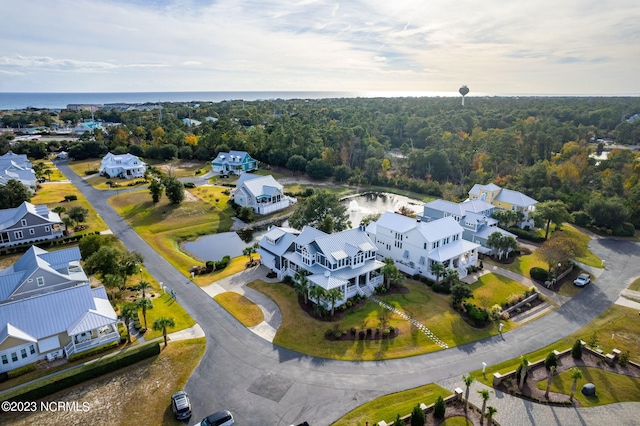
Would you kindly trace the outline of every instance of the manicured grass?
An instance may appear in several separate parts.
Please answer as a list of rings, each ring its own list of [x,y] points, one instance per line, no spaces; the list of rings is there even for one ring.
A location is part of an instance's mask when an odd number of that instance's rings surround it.
[[[143,178],[129,179],[109,178],[95,174],[86,179],[86,182],[93,186],[95,189],[116,192],[126,190],[130,190],[134,188],[146,187],[149,182],[145,182]],[[111,186],[106,183],[111,182],[118,186]]]
[[[616,348],[622,351],[629,350],[631,357],[631,361],[638,362],[640,358],[638,355],[640,351],[640,323],[637,310],[617,305],[613,305],[583,328],[552,344],[527,354],[529,361],[533,362],[544,358],[553,350],[561,351],[570,348],[578,338],[587,342],[595,330],[599,346],[606,353],[610,353],[612,349]],[[499,372],[503,374],[516,369],[521,361],[517,358],[487,367],[484,377],[479,369],[471,373],[478,380],[490,386],[492,385],[492,377],[494,372]],[[611,338],[612,334],[615,335],[613,341]]]
[[[294,193],[292,194],[300,193],[304,192],[307,188],[312,188],[315,190],[324,190],[330,193],[340,195],[344,193],[346,195],[347,192],[349,192],[349,189],[344,187],[328,186],[319,185],[299,184],[289,184],[285,186],[284,191],[288,193]]]
[[[82,225],[89,225],[89,229],[79,232],[79,234],[90,233],[107,230],[108,228],[106,224],[91,205],[77,188],[72,183],[51,183],[42,186],[31,199],[31,203],[36,204],[46,204],[52,210],[58,206],[64,207],[69,212],[73,207],[78,206],[84,207],[89,213],[87,219]],[[75,195],[79,198],[75,201],[63,202],[65,195]],[[62,217],[65,216],[63,212]]]
[[[369,186],[371,187],[359,187],[359,192],[374,191],[385,192],[405,196],[412,199],[421,200],[425,202],[429,202],[437,199],[439,197],[434,197],[432,196],[406,190],[390,187]]]
[[[536,251],[531,254],[527,255],[519,256],[510,264],[496,264],[503,268],[519,274],[526,277],[530,278],[529,270],[534,267],[539,267],[544,269],[548,269],[548,265],[537,256]],[[490,262],[492,261],[488,260]]]
[[[165,162],[159,162],[156,160],[150,160],[146,162],[164,173],[165,173],[178,178],[191,177],[197,177],[196,173],[199,169],[201,175],[211,171],[211,163],[202,161],[192,160],[173,160]]]
[[[197,285],[201,286],[210,284],[223,278],[233,275],[246,269],[246,265],[249,260],[246,256],[239,256],[232,259],[226,268],[222,270],[212,272],[211,274],[202,275],[194,278]],[[257,253],[252,256],[254,260],[260,259],[260,257]]]
[[[585,264],[590,266],[599,268],[602,267],[602,260],[588,249],[591,238],[586,234],[577,228],[571,225],[565,224],[562,227],[562,231],[572,236],[573,239],[578,242],[579,246],[583,248],[584,252],[581,256],[575,257],[577,261]]]
[[[435,403],[439,396],[446,397],[453,393],[448,390],[443,388],[436,384],[430,384],[420,387],[380,397],[358,407],[347,414],[332,424],[332,426],[365,426],[365,422],[369,421],[369,425],[373,425],[382,420],[388,423],[392,423],[396,418],[398,414],[402,417],[412,412],[413,408],[421,403],[428,405]]]
[[[573,281],[569,280],[562,284],[562,285],[558,291],[558,294],[565,296],[572,297],[578,294],[582,289],[582,287],[577,287],[579,286],[574,285]],[[593,281],[593,276],[592,279]]]
[[[528,287],[522,284],[501,275],[492,273],[482,275],[475,283],[468,286],[473,292],[473,298],[469,301],[481,307],[489,309],[496,304],[500,305],[508,300],[511,295],[521,295],[527,291]]]
[[[631,290],[636,291],[640,291],[640,278],[639,278],[635,280],[634,280],[628,288]]]
[[[391,314],[374,302],[368,300],[364,306],[347,312],[342,320],[331,322],[319,321],[309,316],[299,307],[297,296],[291,287],[281,283],[271,284],[258,280],[247,285],[271,297],[278,306],[283,316],[283,322],[275,337],[274,343],[283,347],[318,357],[347,360],[375,360],[405,357],[436,351],[441,349],[421,331],[406,320],[395,314]],[[410,289],[410,293],[379,296],[388,304],[394,306],[425,325],[437,336],[450,346],[455,346],[475,341],[498,334],[498,323],[493,323],[482,329],[477,329],[469,325],[450,307],[450,297],[435,293],[424,284],[408,279],[406,285]],[[349,330],[352,326],[359,329],[380,327],[380,313],[389,314],[389,324],[399,329],[399,335],[393,339],[371,340],[354,340],[332,341],[325,339],[325,332],[329,329]],[[517,325],[506,321],[504,330],[511,329]]]
[[[95,170],[96,172],[99,170],[101,163],[101,159],[92,158],[78,161],[69,161],[68,164],[71,169],[78,175],[82,177],[87,176],[86,172],[88,171]]]
[[[146,310],[148,330],[144,335],[145,340],[150,340],[154,338],[162,336],[162,330],[152,330],[153,322],[157,319],[163,316],[173,318],[175,322],[175,327],[167,329],[167,334],[192,327],[196,322],[182,307],[179,303],[180,294],[176,293],[176,301],[167,293],[151,299],[154,306],[152,310]],[[138,311],[141,323],[144,327],[144,320],[142,315],[142,311]]]
[[[622,402],[636,401],[640,401],[640,379],[619,374],[596,368],[584,367],[578,367],[583,374],[583,378],[578,380],[574,396],[579,402],[581,407],[589,407]],[[566,394],[568,399],[571,393],[571,389],[573,382],[570,371],[566,370],[554,376],[552,382],[550,391],[559,393]],[[596,388],[596,396],[591,397],[586,396],[581,393],[581,387],[587,383],[593,383]],[[541,380],[536,385],[539,389],[546,390],[547,380]]]
[[[263,169],[257,169],[259,170],[253,172],[254,174],[264,176],[272,175],[276,180],[283,178],[290,177],[289,175],[270,169],[269,170]]]
[[[260,308],[255,304],[240,294],[232,292],[227,292],[216,295],[214,298],[217,302],[246,327],[252,327],[258,325],[264,320],[264,316]]]
[[[206,189],[196,188],[190,197],[177,206],[170,204],[165,195],[158,203],[154,205],[147,191],[137,191],[121,194],[116,197],[112,197],[108,200],[114,208],[135,230],[138,234],[175,267],[190,278],[188,270],[194,265],[203,264],[179,249],[180,243],[200,236],[213,234],[227,231],[231,228],[233,211],[227,203],[229,197],[223,193],[224,188],[206,187]],[[211,196],[211,202],[204,202],[203,197]]]
[[[440,426],[470,426],[474,424],[471,421],[466,418],[462,416],[454,416],[456,417],[452,417],[445,419],[441,424],[440,422]]]
[[[50,170],[50,174],[43,173],[43,177],[45,178],[47,182],[54,182],[66,180],[66,178],[59,170],[55,164],[51,161],[41,161],[44,165],[46,169],[42,171]]]

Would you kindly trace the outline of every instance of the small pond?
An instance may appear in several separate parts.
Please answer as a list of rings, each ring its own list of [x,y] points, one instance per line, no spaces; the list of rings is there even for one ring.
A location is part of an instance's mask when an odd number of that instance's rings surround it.
[[[205,236],[194,241],[183,243],[182,249],[203,262],[209,260],[219,260],[226,255],[233,257],[241,256],[243,249],[259,241],[268,229],[259,229],[252,232],[243,232],[239,234],[235,232],[228,232]],[[389,211],[398,211],[403,205],[422,215],[424,202],[399,195],[384,193],[372,194],[374,193],[350,197],[342,202],[347,206],[347,212],[353,228],[357,227],[362,219],[371,214]],[[286,220],[281,226],[285,227],[290,226]]]

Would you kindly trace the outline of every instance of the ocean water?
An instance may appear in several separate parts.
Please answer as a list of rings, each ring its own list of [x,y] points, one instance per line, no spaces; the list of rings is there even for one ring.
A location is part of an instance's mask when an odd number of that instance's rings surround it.
[[[0,93],[0,110],[12,110],[30,107],[48,109],[64,109],[69,104],[98,104],[121,103],[135,104],[163,102],[219,102],[227,100],[244,100],[248,101],[278,99],[309,99],[375,97],[411,97],[434,96],[454,96],[458,93],[432,92],[366,92],[312,91],[259,91],[233,92],[132,92],[68,93]]]

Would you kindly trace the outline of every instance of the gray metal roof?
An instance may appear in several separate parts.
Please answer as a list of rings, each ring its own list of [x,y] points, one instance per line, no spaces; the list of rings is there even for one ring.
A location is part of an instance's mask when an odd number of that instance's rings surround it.
[[[315,238],[314,242],[322,253],[330,259],[331,254],[342,251],[352,256],[359,251],[365,251],[374,249],[375,246],[364,230],[357,228]],[[360,246],[365,247],[365,249],[360,248]]]
[[[405,233],[412,229],[416,227],[418,223],[415,219],[395,213],[387,211],[375,222],[377,227],[384,227],[399,233]]]
[[[461,216],[464,214],[464,211],[460,204],[458,204],[448,201],[439,199],[426,203],[423,208],[429,208],[435,210],[449,213],[454,215]]]
[[[99,310],[93,292],[89,284],[84,284],[62,290],[53,292],[0,305],[0,316],[3,324],[9,323],[38,340],[63,332],[83,318],[88,311],[92,310],[104,316],[108,314],[111,318],[116,318],[113,308],[101,302]],[[97,300],[105,300],[101,298]]]
[[[8,337],[12,337],[20,340],[37,343],[37,339],[21,330],[9,323],[7,323],[4,328],[0,332],[0,344],[2,344]]]
[[[50,211],[46,205],[34,205],[25,201],[20,206],[13,208],[0,210],[0,229],[5,229],[15,224],[23,218],[29,213],[39,217],[43,220],[52,223],[62,223],[60,217],[57,213]]]
[[[455,234],[461,234],[463,230],[462,226],[454,218],[449,216],[429,222],[420,222],[418,229],[427,241],[436,241]]]
[[[243,187],[254,197],[258,197],[262,195],[267,195],[271,196],[278,191],[282,192],[283,186],[276,181],[271,175],[261,176],[243,174],[243,176],[254,176],[253,178],[240,180],[240,178],[235,188]]]
[[[459,204],[464,211],[468,211],[476,213],[480,213],[489,210],[495,209],[495,206],[485,201],[478,199],[469,199]]]
[[[495,198],[495,200],[515,205],[521,207],[527,207],[535,205],[538,201],[518,191],[511,190],[507,189],[502,189],[499,194]]]

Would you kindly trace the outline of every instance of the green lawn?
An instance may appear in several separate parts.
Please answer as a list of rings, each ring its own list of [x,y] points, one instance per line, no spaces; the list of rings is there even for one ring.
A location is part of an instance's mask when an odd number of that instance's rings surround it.
[[[613,305],[583,328],[556,342],[526,355],[530,362],[543,359],[553,350],[561,351],[570,348],[578,338],[588,342],[595,330],[599,346],[606,353],[610,353],[614,347],[622,351],[628,350],[631,355],[631,361],[640,362],[640,323],[637,310],[617,305]],[[487,366],[485,376],[478,370],[472,372],[475,378],[491,387],[493,372],[499,372],[504,374],[517,368],[520,363],[520,359],[516,358],[495,365]],[[613,333],[615,339],[611,339]]]
[[[640,380],[635,378],[607,371],[598,368],[578,367],[583,374],[583,378],[578,380],[574,396],[579,402],[581,407],[589,407],[609,404],[621,402],[640,401]],[[550,391],[567,395],[567,400],[570,395],[573,382],[570,371],[567,370],[553,377]],[[593,383],[596,388],[596,396],[592,397],[587,397],[581,393],[581,387],[587,383]],[[547,385],[546,379],[535,384],[540,389],[545,390]]]
[[[196,322],[182,307],[182,306],[167,293],[152,299],[153,309],[147,311],[147,319],[148,329],[143,338],[147,340],[162,336],[162,330],[152,330],[153,321],[163,316],[173,318],[175,322],[175,327],[167,329],[167,334],[192,327]],[[139,313],[141,323],[144,323],[141,310]],[[179,301],[180,295],[178,292],[175,297]]]
[[[150,194],[146,191],[136,191],[122,194],[109,198],[109,202],[114,208],[138,234],[175,267],[189,277],[188,269],[194,265],[201,265],[202,263],[181,250],[179,243],[202,236],[228,231],[232,223],[233,210],[227,203],[229,197],[223,193],[224,188],[214,187],[199,187],[189,191],[188,197],[179,205],[171,205],[165,196],[156,205],[152,203]],[[212,282],[209,276],[196,277],[196,283],[203,284]]]
[[[328,322],[316,320],[305,313],[298,305],[297,296],[291,287],[281,283],[271,284],[258,280],[247,285],[265,294],[275,301],[283,315],[283,322],[275,337],[274,343],[283,347],[303,353],[326,358],[348,360],[375,360],[405,357],[442,350],[422,332],[398,315],[390,314],[389,325],[399,328],[399,335],[393,339],[328,341],[324,336],[327,329],[349,330],[352,326],[358,329],[380,327],[380,314],[389,312],[370,300],[362,307],[347,312],[341,321]],[[458,313],[450,307],[450,296],[435,293],[427,286],[417,281],[407,280],[406,285],[411,291],[407,294],[396,294],[380,296],[386,303],[398,308],[426,326],[437,336],[450,346],[456,346],[475,341],[498,334],[498,323],[493,323],[482,329],[475,328],[466,323]],[[517,327],[512,322],[505,322],[505,331]]]
[[[379,397],[370,402],[364,404],[353,410],[332,424],[332,426],[364,426],[368,420],[369,425],[373,425],[382,420],[388,423],[392,423],[396,418],[398,414],[402,417],[412,412],[413,408],[421,403],[428,405],[435,403],[439,396],[446,397],[453,393],[435,384],[430,384],[420,387]]]
[[[252,327],[258,325],[265,319],[261,309],[255,304],[240,294],[232,292],[224,292],[214,297],[215,300],[225,309],[246,327]]]
[[[640,278],[639,278],[635,280],[634,280],[628,288],[631,290],[636,291],[640,291]]]
[[[476,283],[471,284],[469,287],[473,292],[473,297],[470,301],[479,306],[489,309],[496,304],[501,304],[508,300],[511,295],[523,295],[528,289],[528,287],[520,283],[498,274],[488,273],[481,276]]]
[[[101,159],[92,158],[78,161],[69,161],[68,164],[71,169],[78,175],[82,177],[87,176],[86,172],[95,170],[96,172],[99,170],[101,163]]]

